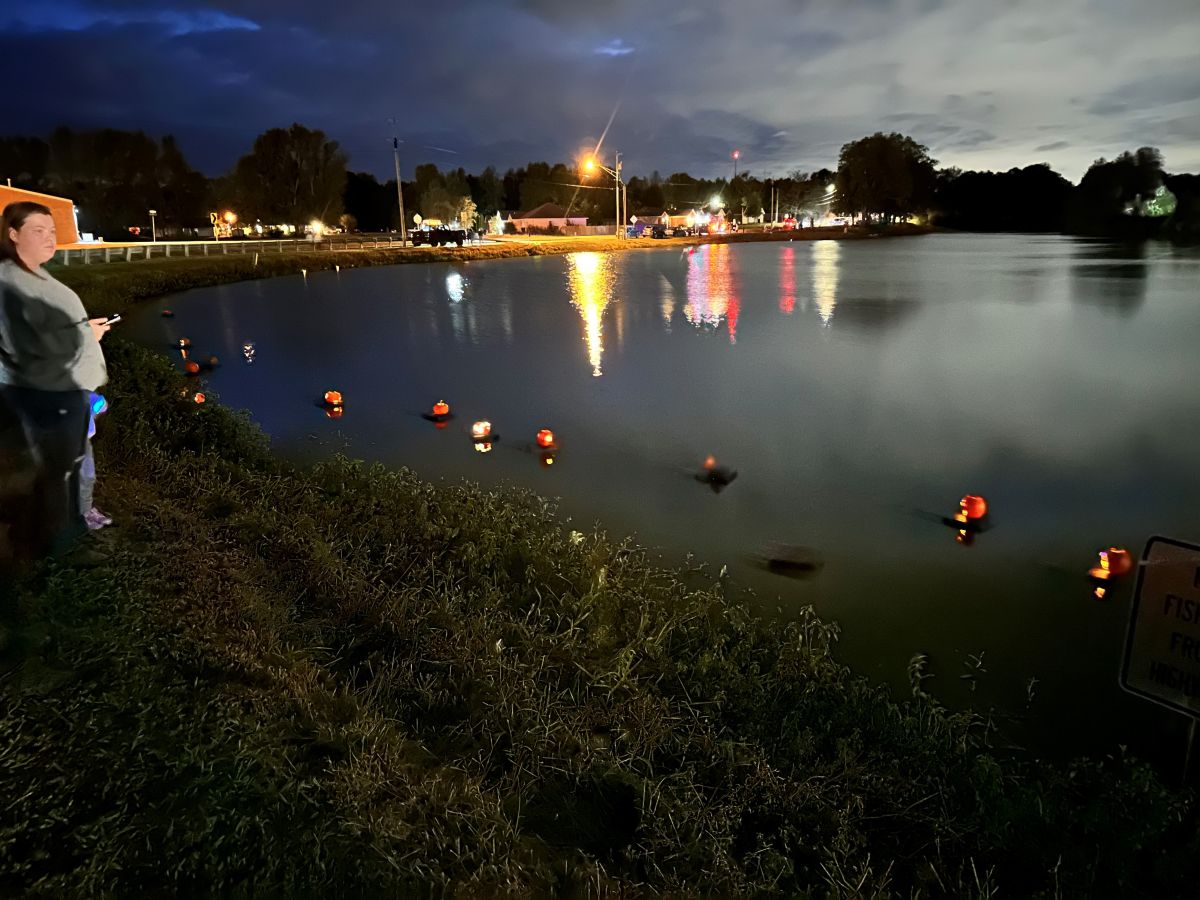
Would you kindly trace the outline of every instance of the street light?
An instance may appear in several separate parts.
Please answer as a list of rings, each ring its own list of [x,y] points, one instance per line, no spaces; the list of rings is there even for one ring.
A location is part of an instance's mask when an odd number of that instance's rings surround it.
[[[733,179],[736,180],[737,176],[737,165],[740,158],[740,149],[734,149],[731,154],[733,161]]]
[[[152,233],[152,242],[156,242],[156,219],[157,211],[150,208],[149,213],[151,219]]]
[[[616,224],[616,236],[619,240],[623,236],[622,203],[622,195],[624,188],[620,175],[622,166],[620,151],[615,151],[615,168],[609,168],[601,163],[593,156],[587,157],[583,163],[585,172],[591,173],[598,169],[614,177]]]

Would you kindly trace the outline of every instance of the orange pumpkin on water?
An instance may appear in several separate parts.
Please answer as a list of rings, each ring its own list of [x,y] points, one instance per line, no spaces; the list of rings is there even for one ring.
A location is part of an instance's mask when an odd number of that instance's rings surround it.
[[[438,417],[443,417],[449,415],[450,411],[449,405],[443,400],[439,400],[432,406],[432,415]]]
[[[343,405],[343,399],[342,395],[339,391],[331,390],[324,393],[324,401],[328,406],[339,407]]]
[[[964,495],[960,501],[960,508],[963,514],[969,520],[975,520],[982,519],[988,513],[988,505],[986,501],[982,496],[976,495]]]
[[[554,447],[555,439],[553,432],[549,429],[542,429],[537,432],[536,439],[536,443],[540,448],[547,449]]]

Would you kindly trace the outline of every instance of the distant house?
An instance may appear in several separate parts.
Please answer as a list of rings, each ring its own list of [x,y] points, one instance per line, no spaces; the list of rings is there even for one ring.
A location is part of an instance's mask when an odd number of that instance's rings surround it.
[[[0,185],[0,210],[12,202],[35,202],[49,208],[56,227],[58,247],[79,243],[79,236],[74,205],[71,199]]]
[[[587,226],[587,216],[568,216],[563,208],[551,202],[547,202],[527,212],[522,213],[510,214],[507,221],[512,223],[518,232],[524,232],[534,229],[543,230],[551,227],[562,228],[569,226]]]

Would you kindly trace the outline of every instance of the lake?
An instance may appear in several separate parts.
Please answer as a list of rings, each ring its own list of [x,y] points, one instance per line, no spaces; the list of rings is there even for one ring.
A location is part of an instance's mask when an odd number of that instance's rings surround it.
[[[724,566],[731,589],[750,587],[763,614],[786,619],[807,604],[843,628],[839,655],[855,669],[904,693],[912,654],[929,654],[932,692],[951,705],[995,706],[1018,718],[1005,731],[1045,753],[1106,752],[1119,743],[1181,755],[1186,720],[1120,692],[1116,683],[1133,579],[1097,600],[1085,575],[1101,547],[1124,545],[1137,555],[1151,534],[1200,541],[1200,251],[1164,245],[1129,247],[1055,236],[935,235],[892,239],[706,245],[697,248],[343,270],[197,290],[145,307],[122,327],[137,340],[164,350],[186,334],[198,356],[216,353],[224,363],[203,380],[226,404],[249,410],[284,455],[304,461],[337,452],[412,468],[427,478],[515,484],[558,498],[571,527],[632,534],[674,566],[693,554],[715,580]],[[965,545],[941,519],[969,492],[988,498],[992,527]],[[771,545],[803,546],[824,565],[807,579],[785,579],[754,564]],[[708,454],[739,473],[719,494],[693,478]],[[476,419],[488,419],[501,437],[489,453],[476,452],[467,430]],[[549,466],[531,445],[539,428],[553,428],[560,449]],[[330,388],[345,396],[344,416],[330,420],[315,401]],[[442,398],[456,417],[442,430],[419,416]],[[247,340],[257,349],[251,364],[242,357]]]

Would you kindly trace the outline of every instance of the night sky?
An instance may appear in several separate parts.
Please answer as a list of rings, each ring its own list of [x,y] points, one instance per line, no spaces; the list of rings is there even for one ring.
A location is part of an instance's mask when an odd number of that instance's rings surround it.
[[[631,175],[684,170],[700,176],[729,176],[731,149],[742,149],[741,168],[765,176],[835,165],[841,144],[878,130],[901,131],[928,145],[941,165],[1000,170],[1044,160],[1075,181],[1095,158],[1148,144],[1162,149],[1169,171],[1200,171],[1200,0],[687,0],[429,0],[4,0],[0,8],[0,53],[6,62],[0,133],[47,135],[55,125],[141,129],[155,136],[175,133],[193,165],[212,176],[229,168],[263,129],[297,122],[325,130],[348,152],[351,169],[391,174],[390,116],[398,117],[406,178],[419,161],[472,170],[568,160],[599,138],[616,108],[604,148],[621,150]]]

